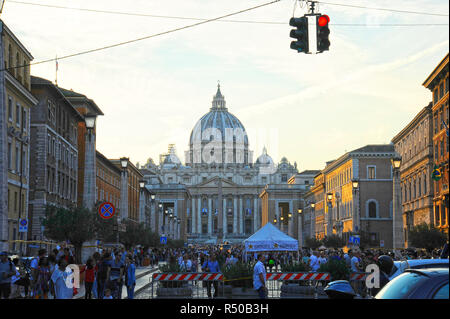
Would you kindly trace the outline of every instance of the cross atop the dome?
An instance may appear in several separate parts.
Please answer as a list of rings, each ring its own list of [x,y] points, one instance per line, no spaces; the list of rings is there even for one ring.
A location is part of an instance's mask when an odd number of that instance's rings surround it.
[[[217,90],[216,95],[213,97],[212,106],[213,109],[226,109],[225,104],[226,106],[226,103],[222,94],[220,90],[220,81],[218,81]]]

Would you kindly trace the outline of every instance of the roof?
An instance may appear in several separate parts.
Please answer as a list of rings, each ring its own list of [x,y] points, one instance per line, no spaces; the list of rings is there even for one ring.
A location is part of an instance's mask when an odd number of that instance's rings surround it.
[[[80,93],[76,92],[72,90],[68,90],[63,88],[58,87],[64,95],[64,96],[73,101],[78,100],[84,101],[90,104],[94,109],[96,113],[96,115],[104,115],[104,114],[94,101],[86,96]]]
[[[298,251],[298,240],[295,239],[287,235],[272,224],[272,223],[268,223],[260,229],[255,233],[244,241],[246,251]]]
[[[381,144],[379,145],[367,145],[358,149],[352,151],[349,153],[365,153],[384,152],[395,152],[394,145],[390,144]]]
[[[318,170],[306,170],[304,171],[299,173],[298,175],[314,175],[314,176],[320,173],[322,171]]]
[[[427,113],[431,113],[432,104],[431,102],[426,106],[415,116],[413,120],[406,125],[391,141],[394,143],[398,142],[404,135],[410,131],[413,127],[417,125],[420,120],[425,117]]]
[[[422,85],[430,89],[430,86],[435,78],[437,77],[446,65],[448,66],[449,58],[449,53],[447,53],[447,54],[440,62],[427,78]],[[447,72],[448,70],[448,68],[447,67]]]
[[[24,52],[30,60],[31,62],[34,58],[31,54],[20,41],[15,35],[0,18],[0,22],[3,26],[3,30],[7,31],[6,32],[17,44]]]
[[[78,118],[79,120],[84,121],[84,117],[79,113],[71,102],[67,99],[58,86],[57,86],[50,81],[46,79],[38,77],[31,75],[31,85],[45,85],[50,87],[59,95],[60,95],[63,100],[69,105],[70,105],[75,114]]]
[[[97,150],[96,151],[96,157],[101,159],[102,161],[108,165],[108,167],[109,167],[114,170],[120,175],[121,171],[121,170],[108,159],[101,153]]]

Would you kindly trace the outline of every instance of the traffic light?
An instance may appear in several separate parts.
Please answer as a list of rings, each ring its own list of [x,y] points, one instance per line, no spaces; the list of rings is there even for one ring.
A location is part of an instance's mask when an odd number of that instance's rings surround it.
[[[330,42],[328,36],[329,38],[330,31],[328,25],[330,18],[326,15],[320,15],[316,17],[317,33],[317,50],[318,52],[322,52],[326,50],[329,50]]]
[[[297,29],[292,29],[290,32],[290,37],[297,39],[297,41],[291,41],[290,48],[299,52],[307,53],[309,51],[308,38],[308,21],[307,17],[294,18],[294,17],[290,19],[289,25],[292,26],[297,27]]]

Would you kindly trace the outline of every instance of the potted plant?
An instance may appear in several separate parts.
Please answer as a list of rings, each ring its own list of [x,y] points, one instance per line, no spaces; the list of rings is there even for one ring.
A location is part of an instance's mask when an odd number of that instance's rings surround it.
[[[156,291],[157,298],[172,299],[177,299],[192,298],[192,288],[188,287],[187,282],[183,281],[159,281],[159,285]],[[179,265],[175,261],[170,263],[166,264],[159,267],[161,273],[180,273],[184,272]]]
[[[298,280],[284,280],[281,287],[281,291],[280,298],[309,298],[314,295],[314,287],[310,285],[310,281]],[[295,273],[306,272],[310,271],[310,266],[302,262],[296,262],[291,264],[285,264],[281,266],[282,273]]]
[[[232,298],[243,299],[254,298],[258,298],[258,294],[253,288],[253,271],[254,263],[242,262],[236,262],[235,264],[227,265],[222,271],[224,278],[225,283],[231,286]]]

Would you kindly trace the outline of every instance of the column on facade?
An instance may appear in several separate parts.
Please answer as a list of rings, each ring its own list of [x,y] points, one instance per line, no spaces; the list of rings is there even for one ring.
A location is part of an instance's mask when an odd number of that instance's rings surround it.
[[[202,232],[202,226],[201,209],[201,196],[198,196],[197,201],[197,231],[200,235]]]
[[[120,218],[123,219],[127,219],[128,217],[128,174],[127,170],[122,170],[121,173],[121,199]]]
[[[160,202],[158,202],[157,205],[158,224],[158,234],[161,234],[162,232],[163,218],[163,214],[162,207],[160,210],[159,205]]]
[[[239,198],[239,233],[242,234],[244,233],[243,227],[244,221],[243,204],[243,197],[242,194]]]
[[[140,189],[139,196],[139,222],[145,222],[147,225],[147,220],[145,212],[146,212],[146,204],[145,191],[144,189]]]
[[[303,244],[303,211],[302,209],[302,213],[298,213],[294,215],[298,216],[298,240],[299,248],[302,248]]]
[[[233,196],[233,203],[234,205],[233,210],[233,232],[235,235],[238,231],[238,225],[237,227],[238,221],[238,214],[237,199],[237,195]]]
[[[401,200],[400,177],[400,173],[399,169],[394,169],[393,187],[393,249],[404,249],[403,223],[402,208]]]
[[[258,210],[258,205],[257,207],[258,201],[258,197],[256,196],[254,197],[253,214],[253,233],[255,233],[258,229],[259,225]]]
[[[293,205],[292,201],[289,201],[289,209],[287,217],[288,219],[288,235],[292,237],[293,235]],[[291,218],[289,218],[289,214],[291,214]]]
[[[152,232],[157,233],[156,224],[156,201],[153,201],[151,207],[151,211],[150,215],[151,215],[150,219],[151,229]]]
[[[197,213],[195,209],[195,199],[197,199],[193,196],[191,200],[191,234],[197,233],[196,232],[196,217]]]
[[[212,198],[210,195],[208,198],[208,235],[212,235]]]
[[[313,209],[311,206],[310,223],[311,231],[310,229],[311,238],[315,238],[315,206]]]
[[[226,205],[227,199],[226,197],[222,197],[223,205],[222,215],[223,223],[222,221],[223,227],[223,234],[224,236],[227,232],[227,216]]]
[[[277,222],[277,225],[276,225],[281,231],[281,224],[280,215],[280,211],[278,202],[276,202],[275,205],[275,212],[276,210],[275,216],[276,216],[275,218]]]

